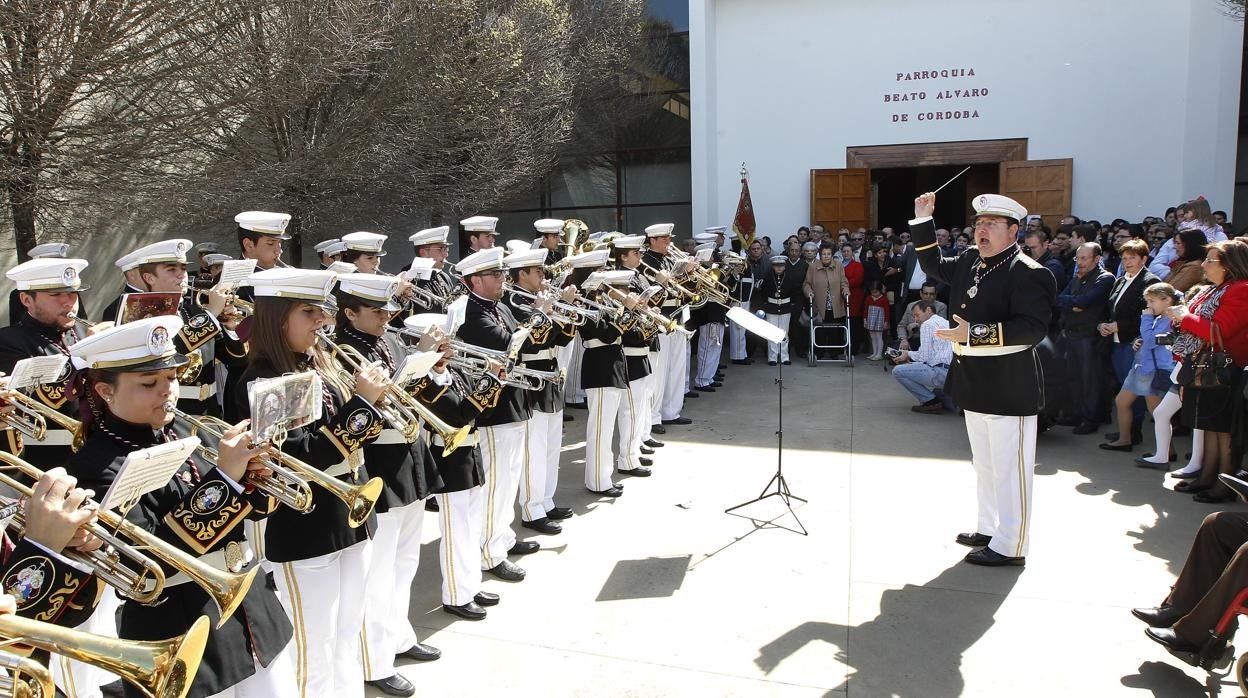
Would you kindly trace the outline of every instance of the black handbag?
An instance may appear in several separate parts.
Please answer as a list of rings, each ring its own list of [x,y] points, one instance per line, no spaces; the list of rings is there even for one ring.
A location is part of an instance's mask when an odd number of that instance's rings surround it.
[[[1203,346],[1193,354],[1184,358],[1182,367],[1177,376],[1178,384],[1187,388],[1200,389],[1231,387],[1233,362],[1230,354],[1226,352],[1217,323],[1211,323],[1211,342]]]

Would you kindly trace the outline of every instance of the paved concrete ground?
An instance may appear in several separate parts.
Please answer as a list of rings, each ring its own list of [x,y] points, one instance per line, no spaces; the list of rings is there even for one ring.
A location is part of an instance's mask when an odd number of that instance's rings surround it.
[[[436,518],[426,516],[424,557],[413,592],[412,618],[423,639],[444,650],[440,661],[402,668],[424,696],[987,696],[1239,696],[1233,678],[1216,679],[1180,663],[1147,639],[1128,608],[1159,603],[1181,565],[1198,522],[1214,508],[1160,488],[1161,472],[1135,468],[1128,455],[1097,450],[1098,436],[1073,437],[1066,428],[1040,438],[1034,506],[1034,536],[1027,568],[982,569],[959,562],[967,550],[953,542],[954,534],[974,528],[975,502],[968,447],[959,417],[914,415],[909,397],[880,367],[861,362],[857,367],[793,365],[785,370],[785,472],[793,492],[810,500],[796,511],[809,537],[725,514],[723,509],[757,495],[776,469],[776,370],[760,364],[729,367],[726,387],[686,404],[693,427],[670,427],[651,479],[629,478],[623,498],[597,501],[582,488],[584,411],[567,425],[559,502],[577,510],[561,535],[540,538],[545,550],[517,560],[529,573],[522,583],[486,582],[503,599],[481,623],[456,619],[439,610]],[[745,511],[781,526],[795,525],[774,497]]]

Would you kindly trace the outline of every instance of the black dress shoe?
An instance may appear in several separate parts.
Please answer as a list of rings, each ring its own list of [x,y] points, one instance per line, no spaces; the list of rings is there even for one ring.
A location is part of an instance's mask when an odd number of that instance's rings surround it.
[[[1173,490],[1177,492],[1193,494],[1203,492],[1210,489],[1211,485],[1201,484],[1198,482],[1190,480],[1186,480],[1177,484]]]
[[[1200,503],[1217,504],[1225,503],[1235,500],[1238,496],[1236,492],[1224,489],[1220,493],[1214,486],[1208,490],[1195,494],[1193,500]]]
[[[1088,422],[1084,422],[1074,427],[1072,433],[1076,435],[1085,435],[1095,433],[1098,429],[1098,425],[1090,421]]]
[[[656,452],[654,449],[643,445],[639,448],[640,452],[644,455],[652,455]]]
[[[426,499],[424,506],[425,511],[435,512],[439,512],[439,506],[437,501],[434,497],[430,497]]]
[[[1011,557],[1003,555],[994,551],[991,548],[986,547],[973,551],[967,554],[964,559],[967,563],[984,566],[1025,566],[1025,557]]]
[[[589,492],[600,496],[616,498],[622,496],[623,491],[617,484],[605,490],[599,491],[590,489]]]
[[[645,441],[643,444],[652,448],[658,448],[662,447],[666,444],[653,438]]]
[[[730,362],[736,365],[748,365],[752,363],[752,361],[745,359],[735,359]]]
[[[1197,645],[1188,643],[1178,637],[1176,632],[1170,628],[1147,628],[1145,631],[1148,637],[1174,652],[1198,652],[1201,648]]]
[[[1229,474],[1219,474],[1219,480],[1242,500],[1248,501],[1248,472],[1243,471],[1239,471],[1233,475]]]
[[[404,658],[422,662],[434,661],[440,658],[442,654],[440,649],[417,642],[406,650],[397,654],[395,659]]]
[[[573,515],[573,510],[569,507],[559,507],[557,506],[546,512],[548,518],[556,520],[563,520],[571,518]]]
[[[415,688],[413,684],[402,676],[397,673],[385,679],[366,681],[365,683],[378,689],[387,695],[405,697],[409,697],[415,695]]]
[[[1169,477],[1181,479],[1190,479],[1199,477],[1200,473],[1199,471],[1187,472],[1183,469],[1180,469],[1169,473]]]
[[[956,536],[955,540],[959,544],[970,547],[986,547],[991,541],[991,536],[981,533],[976,532],[972,533],[961,533]]]
[[[647,477],[651,476],[652,472],[649,468],[644,465],[630,469],[622,469],[618,471],[620,474],[624,475],[640,477]]]
[[[692,423],[692,419],[683,417],[678,417],[673,419],[666,419],[662,420],[664,425],[688,425]]]
[[[645,457],[639,457],[639,463],[643,466],[653,466],[653,459]]]
[[[650,425],[652,426],[650,430],[652,433],[663,434],[667,433],[665,427],[661,424]]]
[[[545,534],[554,535],[562,532],[562,526],[556,521],[552,521],[547,516],[530,521],[522,521],[521,526],[525,528]]]
[[[1119,445],[1115,445],[1109,442],[1104,442],[1097,445],[1100,450],[1114,451],[1129,452],[1133,450],[1133,446],[1131,444]]]
[[[1138,463],[1141,458],[1150,459],[1154,459],[1156,453],[1147,453],[1140,457],[1136,459]],[[1167,460],[1166,463],[1173,463],[1176,459],[1176,454],[1172,451],[1171,451]]]
[[[486,611],[473,601],[459,606],[453,606],[444,604],[442,608],[444,612],[469,620],[477,621],[482,620],[487,616]]]
[[[572,403],[566,403],[565,407],[573,409],[588,409],[587,402],[576,402]]]
[[[1142,456],[1134,458],[1134,461],[1137,467],[1146,468],[1165,470],[1169,469],[1169,463],[1157,463],[1149,459],[1149,456]]]
[[[517,541],[508,551],[508,555],[525,555],[534,553],[540,550],[540,544],[534,541]]]
[[[784,360],[782,363],[787,366],[787,365],[791,365],[791,361],[789,360]]]
[[[711,393],[716,392],[715,388],[709,385],[707,386],[695,386],[695,390],[697,391]]]
[[[684,394],[684,397],[688,399],[699,398],[700,394],[692,390],[691,390]]]
[[[517,582],[523,580],[527,573],[521,568],[513,563],[505,560],[494,567],[485,571],[490,574],[505,581],[510,581]],[[475,602],[469,605],[476,605]]]
[[[474,597],[474,602],[483,607],[499,605],[500,597],[497,593],[484,592],[478,592]]]
[[[778,362],[774,361],[768,361],[768,365],[771,366],[776,366]]]
[[[1136,608],[1131,611],[1134,616],[1154,628],[1169,628],[1185,614],[1172,606],[1163,606],[1151,608]]]

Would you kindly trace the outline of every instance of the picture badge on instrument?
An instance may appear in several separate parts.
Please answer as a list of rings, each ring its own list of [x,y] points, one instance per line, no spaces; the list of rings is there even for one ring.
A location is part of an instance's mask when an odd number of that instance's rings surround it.
[[[208,514],[218,509],[226,499],[225,484],[218,482],[207,482],[201,486],[192,499],[191,508],[196,514],[203,515]]]
[[[19,562],[10,574],[5,577],[3,582],[4,592],[13,596],[19,610],[39,602],[50,590],[55,567],[47,557],[37,556]]]

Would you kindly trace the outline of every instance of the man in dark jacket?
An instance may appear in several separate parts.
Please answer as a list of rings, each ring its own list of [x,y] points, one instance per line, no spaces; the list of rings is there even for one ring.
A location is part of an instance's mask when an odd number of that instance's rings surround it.
[[[1107,311],[1110,293],[1114,284],[1114,277],[1100,267],[1101,249],[1098,243],[1088,242],[1080,245],[1075,254],[1076,275],[1057,298],[1057,305],[1061,314],[1060,327],[1066,350],[1066,363],[1076,374],[1076,380],[1072,382],[1071,413],[1078,421],[1072,433],[1080,435],[1097,432],[1105,408],[1101,386],[1105,369],[1104,342],[1096,327]]]

